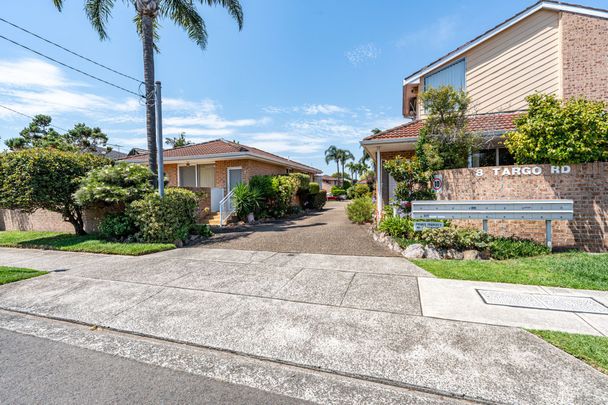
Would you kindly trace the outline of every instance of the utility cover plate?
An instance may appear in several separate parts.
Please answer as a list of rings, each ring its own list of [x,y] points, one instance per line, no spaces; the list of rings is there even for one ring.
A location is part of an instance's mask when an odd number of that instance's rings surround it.
[[[591,297],[571,296],[540,294],[509,292],[477,289],[478,293],[486,304],[524,308],[551,310],[557,311],[587,313],[598,314],[608,314],[608,307],[597,301]]]

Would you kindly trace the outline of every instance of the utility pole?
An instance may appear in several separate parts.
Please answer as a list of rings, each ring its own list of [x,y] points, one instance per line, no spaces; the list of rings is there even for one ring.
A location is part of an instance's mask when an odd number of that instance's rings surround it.
[[[156,119],[157,151],[158,155],[157,159],[158,169],[158,189],[160,197],[164,197],[164,174],[163,151],[162,117],[161,81],[155,81],[155,97]]]

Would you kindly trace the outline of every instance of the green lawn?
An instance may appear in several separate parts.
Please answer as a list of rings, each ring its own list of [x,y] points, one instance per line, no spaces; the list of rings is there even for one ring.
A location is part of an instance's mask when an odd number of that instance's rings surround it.
[[[174,244],[148,243],[127,243],[111,242],[101,239],[97,236],[93,235],[77,236],[77,235],[53,232],[25,231],[2,231],[0,234],[0,246],[7,247],[35,248],[67,251],[97,253],[124,255],[131,255],[135,256],[167,250],[176,248]]]
[[[492,260],[483,261],[473,260],[469,261],[457,260],[411,260],[417,265],[441,278],[484,281],[523,284],[597,290],[608,290],[608,254],[591,254],[575,252],[500,261]]]
[[[46,272],[23,268],[13,267],[0,266],[0,285],[9,283],[34,277],[46,274]]]
[[[608,337],[595,336],[540,330],[529,330],[531,332],[557,347],[574,356],[588,363],[608,375]]]

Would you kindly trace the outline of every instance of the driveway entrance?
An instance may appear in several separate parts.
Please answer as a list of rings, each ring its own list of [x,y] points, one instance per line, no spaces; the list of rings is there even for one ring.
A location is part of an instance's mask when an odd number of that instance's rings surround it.
[[[205,243],[205,247],[242,250],[265,251],[288,253],[311,253],[362,256],[398,256],[397,254],[373,241],[367,231],[367,227],[351,223],[346,216],[346,202],[329,201],[323,210],[298,219],[272,222],[235,228],[226,227]]]

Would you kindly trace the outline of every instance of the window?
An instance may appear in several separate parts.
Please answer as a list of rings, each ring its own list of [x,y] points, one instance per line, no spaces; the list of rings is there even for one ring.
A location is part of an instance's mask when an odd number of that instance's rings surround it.
[[[198,177],[199,187],[206,187],[213,188],[215,185],[215,165],[198,165]]]
[[[477,153],[473,154],[472,159],[472,167],[476,167],[495,166],[496,164],[496,149],[492,148],[494,149],[481,150]]]
[[[466,83],[465,76],[466,68],[465,59],[462,59],[440,70],[430,74],[424,77],[424,89],[426,90],[432,87],[435,88],[450,85],[457,90],[466,90]]]
[[[499,156],[498,161],[499,161],[499,165],[514,165],[515,161],[513,155],[505,148],[499,148],[498,152]]]
[[[196,187],[196,166],[179,166],[179,186],[186,187]]]

